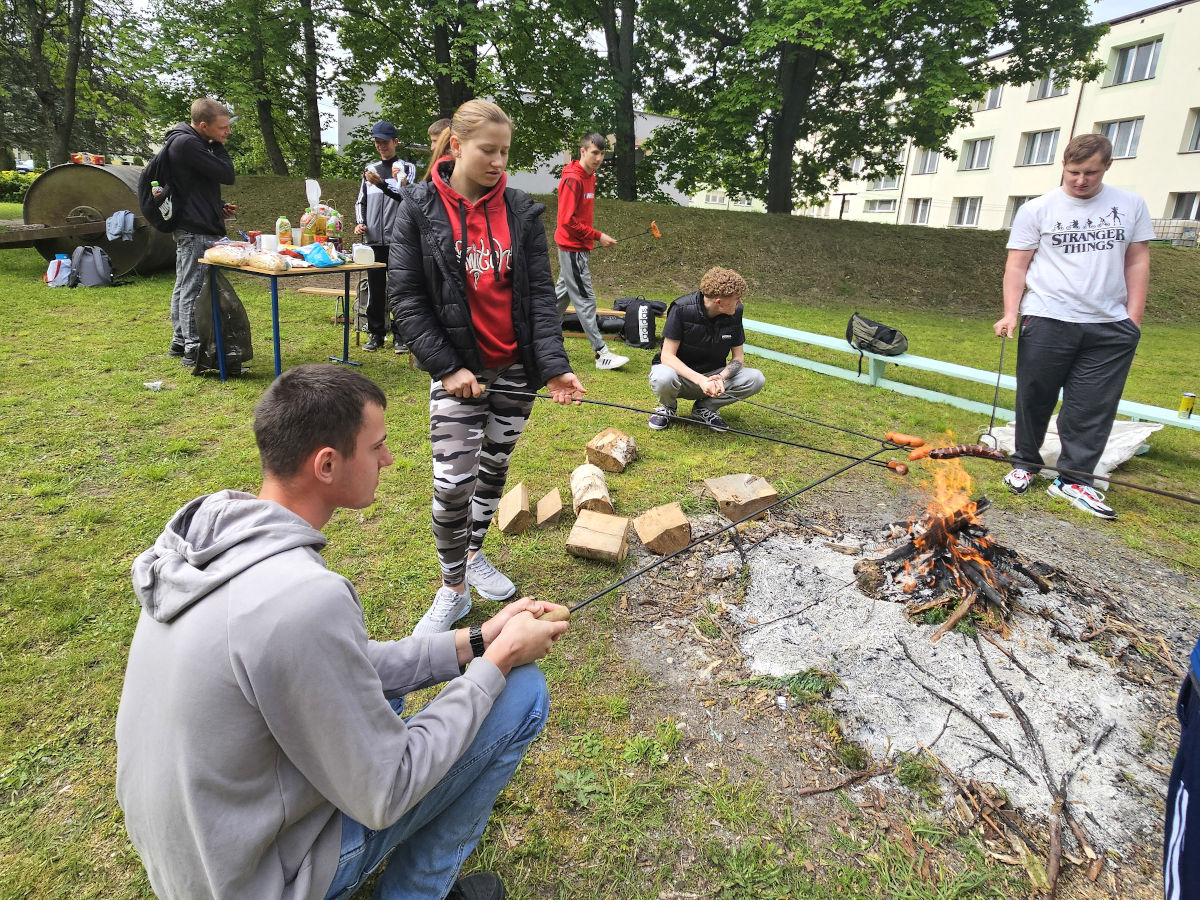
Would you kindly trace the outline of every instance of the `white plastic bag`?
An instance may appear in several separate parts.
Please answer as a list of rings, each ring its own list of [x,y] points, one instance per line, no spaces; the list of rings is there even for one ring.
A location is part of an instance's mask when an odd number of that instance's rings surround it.
[[[1104,451],[1096,468],[1096,488],[1106,490],[1109,486],[1106,478],[1114,469],[1134,456],[1151,435],[1165,427],[1160,423],[1116,420]],[[1045,465],[1056,466],[1061,452],[1061,445],[1057,429],[1057,416],[1053,416],[1050,421],[1046,436],[1040,451]],[[1000,449],[1010,454],[1015,450],[1015,422],[993,430]],[[1043,476],[1053,480],[1056,473],[1044,472]]]

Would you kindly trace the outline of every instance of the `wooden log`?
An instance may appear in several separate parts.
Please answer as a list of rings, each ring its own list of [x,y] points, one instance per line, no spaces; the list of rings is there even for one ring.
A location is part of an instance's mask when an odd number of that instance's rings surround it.
[[[571,477],[571,486],[574,512],[578,515],[581,510],[589,510],[611,514],[613,510],[603,469],[586,462],[575,469]]]
[[[504,495],[498,505],[494,521],[501,531],[510,534],[521,534],[533,524],[534,518],[530,508],[528,491],[523,482],[517,484]]]
[[[722,514],[732,522],[754,514],[778,500],[778,494],[764,478],[743,473],[704,480],[704,485],[717,501]]]
[[[586,461],[608,472],[620,473],[637,455],[636,445],[633,438],[617,429],[610,427],[597,434],[586,446]]]
[[[646,547],[658,554],[665,555],[676,552],[689,544],[692,538],[691,526],[678,501],[651,509],[634,520],[634,527],[639,538]]]
[[[540,528],[551,527],[557,524],[561,516],[562,508],[562,501],[561,494],[558,488],[554,488],[538,501],[536,508],[536,525]]]
[[[580,512],[567,540],[566,549],[571,555],[614,563],[619,563],[624,559],[628,551],[628,535],[629,519],[591,510],[585,509]]]

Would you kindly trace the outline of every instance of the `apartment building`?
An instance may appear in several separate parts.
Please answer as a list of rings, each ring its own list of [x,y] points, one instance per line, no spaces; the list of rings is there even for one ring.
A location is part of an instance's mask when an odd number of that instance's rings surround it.
[[[1106,70],[1093,82],[1057,82],[1052,72],[1034,84],[998,86],[978,105],[972,124],[957,131],[950,141],[959,158],[910,145],[903,154],[904,172],[889,178],[843,182],[826,204],[804,210],[805,214],[881,222],[960,228],[1007,229],[1020,205],[1060,184],[1061,150],[1074,134],[1104,132],[1114,143],[1114,161],[1105,182],[1136,192],[1146,200],[1153,218],[1160,236],[1196,241],[1196,220],[1200,220],[1200,27],[1200,0],[1180,0],[1109,21],[1111,29],[1097,50]],[[1003,55],[994,62],[1003,67]]]

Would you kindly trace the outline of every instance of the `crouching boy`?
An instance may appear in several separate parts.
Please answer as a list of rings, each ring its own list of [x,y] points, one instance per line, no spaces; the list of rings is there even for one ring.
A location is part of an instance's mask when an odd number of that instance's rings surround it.
[[[754,395],[764,387],[765,379],[762,371],[744,366],[744,333],[742,323],[742,299],[746,292],[746,282],[736,271],[713,266],[701,279],[700,290],[676,299],[668,309],[660,354],[656,354],[649,378],[650,386],[659,401],[647,424],[654,430],[666,429],[676,416],[678,398],[693,400],[692,417],[718,432],[728,431],[728,427],[717,411],[722,407]]]

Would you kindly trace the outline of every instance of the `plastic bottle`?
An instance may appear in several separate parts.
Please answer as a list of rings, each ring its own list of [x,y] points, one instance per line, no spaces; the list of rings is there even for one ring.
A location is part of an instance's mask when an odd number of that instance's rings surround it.
[[[315,242],[314,225],[315,217],[311,208],[307,208],[300,220],[301,236],[301,245],[305,246]]]
[[[290,221],[284,216],[279,216],[276,222],[276,234],[279,247],[291,246],[292,242],[292,229]]]
[[[165,189],[156,181],[151,181],[151,190],[152,196],[158,206],[160,214],[164,221],[168,221],[172,218],[173,212],[173,203],[170,197],[166,195]]]

